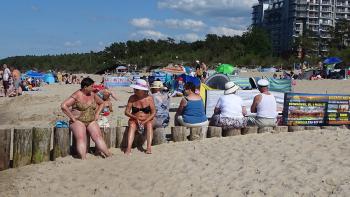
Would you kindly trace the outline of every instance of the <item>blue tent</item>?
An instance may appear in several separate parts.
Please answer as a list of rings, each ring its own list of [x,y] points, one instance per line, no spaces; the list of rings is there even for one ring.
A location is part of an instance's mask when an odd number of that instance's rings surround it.
[[[51,84],[55,83],[55,78],[53,74],[51,73],[40,73],[35,71],[29,70],[31,71],[27,71],[22,77],[22,79],[26,77],[30,77],[34,79],[36,79],[43,80],[45,83],[49,84]]]
[[[37,79],[44,79],[45,75],[45,74],[30,70],[31,71],[27,71],[24,75],[27,77],[29,77]]]
[[[325,59],[323,63],[326,64],[336,64],[342,62],[342,60],[340,58],[336,57],[330,57],[326,59]]]
[[[52,73],[48,73],[44,75],[44,79],[43,79],[45,83],[50,84],[56,83],[55,82],[55,78],[53,74]]]

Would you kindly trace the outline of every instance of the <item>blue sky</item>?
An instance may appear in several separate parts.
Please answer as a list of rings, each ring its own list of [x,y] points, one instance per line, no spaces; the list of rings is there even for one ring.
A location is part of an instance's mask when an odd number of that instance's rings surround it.
[[[21,55],[38,55],[100,51],[114,42],[124,42],[128,40],[138,40],[146,38],[153,39],[164,39],[171,37],[178,41],[183,40],[190,42],[203,39],[209,33],[220,35],[241,35],[251,23],[251,6],[258,0],[1,0],[0,21],[1,26],[0,35],[0,58]]]

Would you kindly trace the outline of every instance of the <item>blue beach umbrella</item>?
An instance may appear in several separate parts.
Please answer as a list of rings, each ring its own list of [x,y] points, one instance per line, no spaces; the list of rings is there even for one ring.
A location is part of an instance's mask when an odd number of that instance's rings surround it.
[[[336,64],[342,62],[342,60],[340,58],[336,57],[330,57],[326,59],[325,59],[323,63],[326,64]]]

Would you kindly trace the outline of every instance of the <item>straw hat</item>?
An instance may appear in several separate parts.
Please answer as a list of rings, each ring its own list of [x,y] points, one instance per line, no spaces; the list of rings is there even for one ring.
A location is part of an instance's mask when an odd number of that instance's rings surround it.
[[[160,81],[154,81],[151,87],[150,86],[151,89],[156,88],[162,89],[163,87],[163,83]]]
[[[259,87],[264,87],[269,86],[269,81],[265,79],[260,79],[260,81],[259,79],[257,83]]]
[[[149,89],[148,85],[146,81],[142,79],[137,79],[134,84],[130,85],[130,87],[136,89],[141,90],[145,90],[145,91],[149,90]]]
[[[239,88],[240,87],[233,82],[227,82],[225,85],[225,89],[224,94],[226,95],[231,94],[238,90]]]

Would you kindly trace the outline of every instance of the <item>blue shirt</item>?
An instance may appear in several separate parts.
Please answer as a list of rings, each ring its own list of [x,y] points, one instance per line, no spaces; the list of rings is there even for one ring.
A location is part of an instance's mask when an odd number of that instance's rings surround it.
[[[187,105],[184,107],[183,112],[183,118],[184,122],[192,124],[201,123],[207,121],[207,118],[205,114],[204,105],[202,100],[187,100]]]

